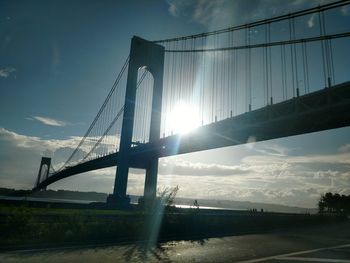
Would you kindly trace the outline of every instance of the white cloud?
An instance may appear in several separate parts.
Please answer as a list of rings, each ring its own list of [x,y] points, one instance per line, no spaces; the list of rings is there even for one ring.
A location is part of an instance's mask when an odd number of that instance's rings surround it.
[[[338,192],[346,192],[350,187],[350,152],[345,153],[339,152],[325,154],[295,155],[300,148],[288,149],[276,143],[268,142],[262,142],[254,145],[240,161],[238,165],[225,165],[210,163],[189,162],[181,157],[173,157],[161,160],[159,170],[159,185],[172,186],[178,185],[180,189],[179,195],[191,198],[209,198],[274,203],[304,207],[315,207],[321,194],[329,191]],[[221,159],[213,156],[211,162]]]
[[[173,3],[169,3],[169,7],[168,9],[169,13],[173,16],[178,16],[178,12],[177,14],[178,11],[176,5]]]
[[[350,15],[350,9],[349,5],[345,5],[347,6],[343,6],[341,9],[341,13],[345,16],[346,16]]]
[[[224,12],[223,8],[225,1],[221,0],[198,0],[196,5],[192,16],[193,20],[199,23],[204,25],[208,25],[220,17],[221,17],[227,13],[225,12]]]
[[[220,176],[226,176],[239,174],[242,175],[248,172],[246,168],[238,165],[235,166],[215,164],[211,164],[196,162],[197,163],[187,161],[180,158],[174,157],[176,158],[171,158],[161,159],[159,166],[159,173],[165,175],[182,175],[201,176],[205,175]]]
[[[316,15],[314,14],[313,13],[309,19],[308,18],[307,24],[309,28],[313,28],[315,24],[315,19]]]
[[[3,128],[0,128],[0,184],[2,187],[31,188],[34,184],[39,167],[40,159],[43,152],[49,149],[53,151],[56,147],[56,143],[54,142],[43,140],[37,137],[21,135],[7,130]]]
[[[217,199],[274,203],[307,207],[314,207],[320,195],[328,191],[346,193],[350,192],[350,151],[345,152],[337,151],[326,154],[298,156],[292,156],[288,150],[276,143],[268,142],[264,143],[256,143],[253,149],[247,150],[246,154],[235,165],[221,164],[219,151],[205,162],[196,161],[193,157],[191,162],[184,156],[177,156],[161,159],[159,167],[158,187],[169,187],[180,186],[178,197]],[[82,138],[80,137],[72,137],[60,140],[47,140],[33,136],[26,136],[0,128],[0,185],[4,187],[31,188],[35,181],[39,167],[40,159],[43,154],[52,155],[55,168],[60,167]],[[50,188],[59,189],[111,192],[114,182],[116,167],[99,170],[71,177],[53,184]],[[144,171],[131,169],[128,184],[128,193],[137,194],[142,194],[144,183]],[[88,144],[94,142],[97,138],[87,138],[87,144],[81,148],[81,157],[90,149]],[[237,146],[235,150],[240,151],[246,146]]]
[[[288,155],[289,152],[294,149],[288,149],[277,144],[271,143],[266,143],[264,144],[259,144],[259,145],[254,147],[254,150],[259,153],[266,155],[279,156],[284,156]]]
[[[287,160],[291,163],[302,163],[306,164],[310,163],[317,164],[337,164],[342,165],[340,164],[346,165],[350,165],[350,152],[347,152],[343,153],[328,154],[320,155],[315,155],[303,156],[289,157]]]
[[[76,147],[83,137],[73,136],[66,139],[43,139],[38,137],[22,135],[5,129],[0,127],[0,186],[5,187],[32,188],[35,181],[39,167],[41,157],[46,156],[53,157],[53,165],[56,170],[62,166]],[[76,157],[72,160],[72,164],[76,161],[81,160],[91,148],[93,144],[97,141],[97,137],[87,137],[86,142],[82,145],[81,149],[77,152]],[[114,142],[117,140],[107,136],[101,147],[109,147],[115,149]],[[101,171],[94,171],[92,174],[100,175]],[[71,188],[82,189],[75,185],[70,185]],[[111,179],[108,184],[113,186],[113,182]],[[68,186],[67,182],[63,182],[63,185]],[[93,184],[91,184],[91,189],[93,189]]]
[[[64,121],[59,120],[47,117],[37,116],[32,116],[32,118],[46,125],[53,126],[66,126],[68,123]]]
[[[194,1],[174,0],[168,0],[169,7],[169,11],[173,16],[172,12],[176,9],[176,16],[189,18],[189,20],[207,27],[209,30],[213,30],[234,25],[243,24],[262,19],[266,19],[270,17],[289,13],[307,8],[332,2],[334,0],[320,0],[316,1],[302,0],[290,0],[286,1],[274,0],[268,0],[264,1],[252,0],[248,1],[244,0],[238,0],[234,1],[228,0],[198,0]],[[314,26],[314,19],[313,17],[307,22],[310,27]],[[348,9],[343,8],[341,11],[344,15],[348,14]]]
[[[340,152],[345,153],[350,152],[350,144],[346,144],[346,145],[341,146],[339,149]]]
[[[170,14],[171,15],[175,17],[180,17],[178,16],[184,17],[188,16],[192,12],[194,1],[182,0],[166,0],[169,6],[168,7],[168,11]]]
[[[16,70],[16,69],[12,67],[7,67],[0,69],[0,77],[3,78],[7,78],[12,74],[17,71]]]
[[[329,186],[323,187],[308,185],[300,185],[290,184],[283,188],[274,186],[273,184],[266,183],[262,180],[257,181],[254,185],[248,178],[241,178],[221,176],[187,176],[189,177],[182,176],[170,175],[164,176],[159,176],[158,183],[158,187],[173,187],[177,185],[179,186],[178,196],[196,199],[207,199],[226,200],[245,201],[269,203],[275,203],[293,206],[306,207],[316,207],[318,200],[322,194],[328,191],[345,191],[349,188],[343,187],[338,188]],[[141,177],[139,184],[143,183]]]

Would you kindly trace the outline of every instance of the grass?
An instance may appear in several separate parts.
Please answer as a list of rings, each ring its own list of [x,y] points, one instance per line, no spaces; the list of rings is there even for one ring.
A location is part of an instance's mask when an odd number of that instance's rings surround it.
[[[61,208],[53,208],[49,205],[45,207],[29,207],[26,205],[19,205],[21,206],[13,205],[0,205],[0,214],[8,214],[6,215],[18,213],[20,211],[28,210],[33,215],[70,215],[74,214],[87,215],[130,215],[135,213],[131,211],[114,210],[90,209],[83,209]]]
[[[83,242],[95,240],[116,240],[122,238],[134,238],[140,230],[142,224],[142,220],[129,220],[136,215],[126,211],[108,210],[76,209],[37,208],[31,208],[24,206],[17,207],[13,206],[0,206],[0,231],[2,238],[0,241],[0,245],[5,246],[35,244],[51,244],[67,242]]]
[[[262,231],[280,228],[289,228],[293,226],[301,226],[333,221],[340,218],[317,215],[289,215],[264,213],[228,214],[205,213],[197,209],[176,210],[176,212],[167,209],[164,214],[154,214],[141,211],[101,210],[87,209],[71,209],[44,207],[46,208],[33,208],[23,205],[19,206],[11,205],[0,205],[0,230],[1,236],[0,247],[44,244],[48,246],[63,243],[79,243],[112,242],[123,240],[130,240],[148,239],[151,234],[151,227],[159,218],[159,237],[164,238],[177,236],[177,237],[206,236],[204,237],[238,234],[255,231]]]

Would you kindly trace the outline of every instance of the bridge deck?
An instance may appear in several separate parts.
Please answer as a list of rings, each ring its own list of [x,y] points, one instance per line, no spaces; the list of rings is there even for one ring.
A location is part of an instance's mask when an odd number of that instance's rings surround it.
[[[153,158],[165,157],[169,156],[242,144],[249,142],[249,138],[254,138],[254,141],[261,141],[308,133],[348,126],[350,126],[350,81],[330,88],[324,89],[279,103],[271,105],[227,119],[203,126],[190,133],[183,135],[175,135],[163,138],[156,142],[140,145],[132,148],[130,160],[130,166],[136,168],[145,168],[150,160]],[[78,174],[108,167],[116,166],[119,153],[115,153],[69,167],[54,174],[38,185],[34,190],[42,188],[64,178]]]

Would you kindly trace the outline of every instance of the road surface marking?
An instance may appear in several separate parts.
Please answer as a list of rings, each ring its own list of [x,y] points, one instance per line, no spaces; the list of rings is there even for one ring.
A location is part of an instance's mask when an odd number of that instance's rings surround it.
[[[251,263],[260,262],[268,260],[279,259],[287,260],[288,258],[285,257],[289,257],[296,256],[302,254],[317,252],[322,250],[331,249],[336,249],[341,248],[350,247],[350,244],[345,244],[343,245],[335,246],[319,248],[315,249],[301,251],[284,254],[271,256],[257,259],[250,260],[240,261],[240,263]],[[328,260],[324,262],[345,262],[343,261],[338,261],[340,260],[334,261],[329,261],[334,259],[326,259]],[[349,259],[348,261],[344,261],[346,262],[350,262]]]
[[[275,259],[280,260],[289,260],[294,261],[311,262],[333,262],[346,263],[350,263],[350,260],[338,259],[321,258],[317,258],[299,257],[275,257]]]

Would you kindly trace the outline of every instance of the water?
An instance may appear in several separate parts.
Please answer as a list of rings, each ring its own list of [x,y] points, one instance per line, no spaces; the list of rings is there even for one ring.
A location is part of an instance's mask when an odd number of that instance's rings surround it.
[[[4,200],[25,201],[45,202],[60,203],[67,203],[84,204],[88,204],[94,202],[98,202],[94,200],[84,200],[64,199],[46,198],[26,197],[22,197],[4,196],[0,196],[0,200]],[[199,206],[200,209],[222,210],[230,210],[235,211],[241,210],[246,210],[248,209],[237,208],[219,207],[203,206]],[[187,209],[192,208],[197,208],[192,205],[176,204],[175,203],[175,207],[179,208],[183,208]],[[136,203],[131,203],[134,204],[138,204]]]
[[[236,208],[220,207],[201,206],[199,206],[199,209],[204,209],[221,210],[229,210],[238,211],[247,210],[249,209]],[[183,205],[175,204],[175,207],[180,208],[198,208],[191,205]]]

